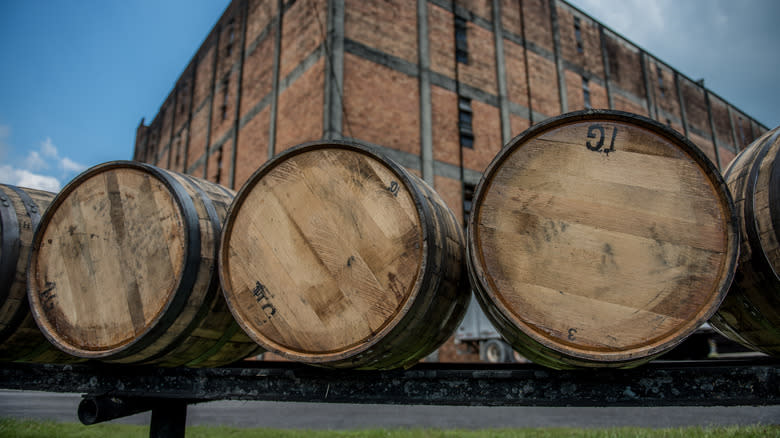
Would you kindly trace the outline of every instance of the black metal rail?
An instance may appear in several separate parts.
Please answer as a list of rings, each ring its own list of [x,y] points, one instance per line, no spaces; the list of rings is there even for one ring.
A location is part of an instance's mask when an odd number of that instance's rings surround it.
[[[424,363],[407,370],[385,371],[332,371],[292,363],[244,362],[239,366],[210,369],[166,368],[119,366],[94,363],[72,365],[0,364],[0,388],[10,389],[85,393],[85,400],[79,413],[84,415],[88,424],[142,411],[153,410],[151,436],[172,431],[174,436],[183,436],[186,404],[224,399],[348,403],[497,406],[703,406],[780,405],[780,361],[773,358],[747,361],[654,362],[632,370],[599,370],[557,371],[533,365],[465,365]]]

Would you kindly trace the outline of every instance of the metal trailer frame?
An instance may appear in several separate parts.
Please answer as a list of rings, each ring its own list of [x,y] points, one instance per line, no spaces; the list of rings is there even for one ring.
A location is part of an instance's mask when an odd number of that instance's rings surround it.
[[[331,370],[287,362],[242,362],[230,367],[202,369],[125,366],[92,363],[69,365],[7,363],[0,365],[0,388],[8,389],[83,393],[84,397],[77,411],[83,424],[93,424],[145,411],[152,410],[150,437],[184,437],[187,405],[214,400],[253,400],[299,402],[486,406],[745,406],[780,405],[780,360],[769,358],[747,360],[723,360],[672,362],[657,361],[629,370],[601,369],[558,371],[531,364],[507,364],[501,365],[422,363],[406,370],[377,371]]]

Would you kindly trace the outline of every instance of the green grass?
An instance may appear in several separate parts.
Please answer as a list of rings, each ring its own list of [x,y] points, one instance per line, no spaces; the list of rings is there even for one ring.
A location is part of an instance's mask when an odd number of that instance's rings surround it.
[[[696,427],[665,429],[627,428],[597,429],[547,428],[529,429],[453,430],[427,429],[374,429],[339,431],[327,431],[260,429],[193,426],[187,428],[186,435],[190,438],[359,438],[567,438],[605,438],[620,437],[653,438],[707,438],[780,437],[780,426],[756,426],[717,427],[707,428]],[[84,426],[79,424],[9,419],[0,419],[0,437],[27,438],[66,438],[70,437],[89,438],[122,438],[149,437],[149,427],[117,424],[101,424],[90,426]]]

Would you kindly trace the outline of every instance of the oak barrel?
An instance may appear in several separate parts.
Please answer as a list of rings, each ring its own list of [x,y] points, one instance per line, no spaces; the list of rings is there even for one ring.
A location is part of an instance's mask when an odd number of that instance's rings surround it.
[[[138,162],[116,161],[96,166],[80,174],[59,193],[43,217],[34,242],[28,277],[28,292],[33,315],[44,333],[57,347],[75,356],[118,363],[203,367],[230,363],[256,353],[258,348],[233,321],[222,296],[216,271],[216,260],[221,226],[234,193],[214,183]]]
[[[300,145],[271,160],[253,174],[235,197],[224,229],[220,249],[220,277],[230,310],[246,332],[261,346],[288,359],[333,368],[386,369],[411,365],[432,352],[452,334],[464,314],[469,297],[463,249],[463,232],[453,213],[427,184],[397,164],[359,143],[324,141]]]
[[[733,277],[738,247],[737,223],[730,194],[715,167],[695,146],[673,130],[641,116],[615,111],[590,110],[566,114],[540,123],[510,141],[492,161],[476,189],[467,239],[469,273],[480,304],[499,332],[526,358],[553,368],[599,367],[633,367],[670,350],[709,318],[722,300]]]
[[[0,361],[44,362],[68,362],[73,360],[72,356],[63,353],[51,345],[39,330],[29,310],[26,287],[27,267],[34,234],[41,216],[56,194],[45,191],[8,185],[0,184]]]
[[[729,338],[755,350],[776,356],[780,354],[780,254],[780,126],[766,133],[739,154],[726,170],[725,177],[735,202],[741,236],[741,246],[738,266],[735,279],[725,300],[710,322],[717,329]]]

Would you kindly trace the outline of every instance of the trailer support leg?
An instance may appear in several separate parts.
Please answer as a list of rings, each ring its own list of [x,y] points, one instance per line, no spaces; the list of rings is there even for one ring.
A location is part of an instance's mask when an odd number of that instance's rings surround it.
[[[152,409],[152,413],[149,434],[150,438],[184,438],[186,425],[187,401],[183,400],[166,400],[165,403],[159,403]]]

